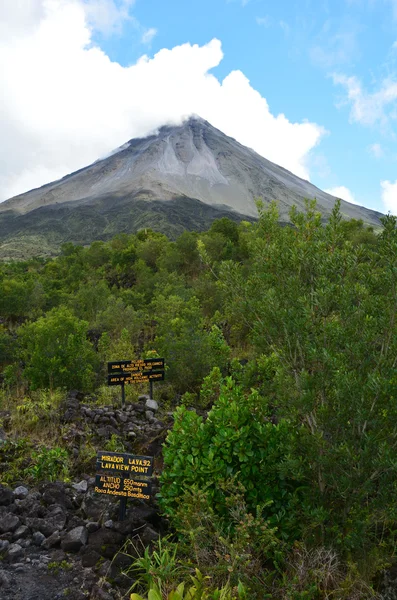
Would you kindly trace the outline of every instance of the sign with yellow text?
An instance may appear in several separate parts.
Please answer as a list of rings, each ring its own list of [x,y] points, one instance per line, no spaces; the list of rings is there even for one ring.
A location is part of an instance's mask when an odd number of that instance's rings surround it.
[[[108,385],[110,386],[126,384],[135,384],[148,382],[153,381],[164,381],[164,371],[155,372],[153,371],[139,371],[139,372],[120,374],[108,375]]]
[[[137,477],[151,477],[153,470],[153,457],[147,456],[141,456],[123,453],[100,451],[97,455],[97,460],[96,467],[98,471],[105,471],[119,474],[122,477],[127,477],[130,475]]]
[[[149,500],[151,495],[151,481],[144,481],[131,478],[125,478],[118,476],[113,476],[97,474],[95,480],[95,492],[106,495],[115,496],[122,498],[127,498]]]
[[[151,359],[125,360],[110,362],[108,362],[108,373],[114,373],[118,372],[122,373],[147,372],[155,371],[164,370],[164,358],[155,358]]]

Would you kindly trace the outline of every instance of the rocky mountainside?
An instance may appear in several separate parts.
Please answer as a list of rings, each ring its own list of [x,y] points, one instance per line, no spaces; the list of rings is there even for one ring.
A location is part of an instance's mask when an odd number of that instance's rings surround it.
[[[304,198],[316,198],[319,209],[326,219],[335,203],[335,198],[266,159],[226,135],[198,117],[192,117],[180,126],[163,126],[156,135],[131,140],[109,156],[57,181],[0,203],[0,257],[17,256],[40,247],[40,253],[50,253],[64,241],[86,244],[96,239],[107,239],[119,232],[133,232],[143,227],[151,227],[175,236],[184,229],[204,229],[215,219],[226,215],[236,220],[247,218],[254,219],[257,215],[255,199],[260,197],[266,203],[274,200],[278,201],[281,220],[287,222],[290,206],[304,207]],[[379,225],[380,213],[342,201],[342,212],[346,217],[360,219],[372,225]]]

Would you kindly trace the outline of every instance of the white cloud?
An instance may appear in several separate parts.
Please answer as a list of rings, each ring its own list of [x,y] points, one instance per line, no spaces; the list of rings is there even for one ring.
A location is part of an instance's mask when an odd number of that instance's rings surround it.
[[[225,132],[269,159],[305,178],[309,178],[307,163],[310,152],[318,143],[325,130],[311,122],[291,123],[284,114],[273,115],[265,99],[251,85],[242,72],[233,70],[221,81],[209,72],[223,59],[221,43],[215,39],[203,46],[187,44],[159,51],[152,59],[144,55],[132,66],[124,67],[110,59],[92,40],[93,22],[87,15],[87,3],[80,0],[27,0],[29,9],[20,23],[14,8],[16,0],[4,0],[11,12],[0,10],[0,22],[9,35],[0,38],[0,112],[2,116],[0,123],[0,194],[3,199],[45,183],[87,165],[133,137],[144,136],[165,123],[178,123],[192,113],[198,114]],[[112,2],[119,10],[128,8],[132,2]]]
[[[290,25],[286,22],[282,20],[279,23],[280,26],[285,36],[288,37],[290,33],[291,29]]]
[[[344,200],[353,204],[359,204],[355,198],[353,194],[347,187],[343,186],[335,186],[337,187],[330,188],[325,190],[327,193],[339,199]]]
[[[326,69],[334,68],[338,65],[350,62],[359,53],[357,39],[357,31],[351,28],[345,31],[341,30],[333,34],[323,28],[321,35],[318,36],[319,40],[309,51],[310,57],[314,64]]]
[[[256,17],[256,23],[259,25],[266,27],[266,28],[270,26],[271,22],[271,20],[269,16],[266,16],[262,17]]]
[[[381,183],[382,192],[381,195],[383,204],[386,211],[390,211],[392,214],[397,215],[397,180],[393,183],[387,180],[383,180]]]
[[[347,92],[347,97],[338,105],[351,104],[350,120],[365,125],[370,125],[379,124],[384,127],[390,119],[394,119],[395,103],[397,99],[397,82],[390,78],[387,78],[383,80],[378,90],[372,93],[366,91],[358,78],[354,76],[348,77],[342,74],[333,74],[333,79],[334,83],[344,86]]]
[[[371,154],[376,158],[378,159],[382,157],[383,155],[383,151],[382,147],[379,143],[375,143],[371,145],[370,145],[368,149]]]
[[[148,28],[143,34],[141,38],[141,42],[144,44],[150,44],[153,39],[157,34],[157,29],[155,28]]]
[[[86,13],[88,24],[103,34],[107,35],[111,35],[115,33],[120,33],[124,22],[128,20],[134,20],[130,12],[135,0],[82,0],[82,5]]]
[[[226,3],[232,3],[237,2],[243,7],[244,7],[251,1],[249,0],[226,0]]]

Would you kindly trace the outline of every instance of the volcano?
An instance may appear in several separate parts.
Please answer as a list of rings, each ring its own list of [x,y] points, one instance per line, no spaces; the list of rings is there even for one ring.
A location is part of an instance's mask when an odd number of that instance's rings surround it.
[[[204,230],[216,219],[225,216],[237,221],[245,219],[254,220],[257,216],[256,199],[260,198],[265,204],[277,200],[281,222],[289,222],[289,210],[293,205],[303,210],[305,199],[316,198],[318,211],[327,219],[335,203],[335,198],[283,168],[271,162],[223,133],[199,117],[191,117],[180,126],[162,126],[157,133],[144,138],[132,139],[106,157],[61,179],[0,203],[0,258],[21,258],[27,255],[43,255],[56,253],[62,243],[69,241],[84,245],[96,240],[106,240],[121,232],[132,233],[147,226],[175,237],[184,230]],[[344,217],[359,219],[370,225],[379,227],[382,214],[342,200],[340,209]]]

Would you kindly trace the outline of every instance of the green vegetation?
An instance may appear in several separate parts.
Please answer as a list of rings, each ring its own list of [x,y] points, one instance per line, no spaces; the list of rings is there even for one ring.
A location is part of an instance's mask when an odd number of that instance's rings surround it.
[[[131,199],[130,194],[124,199],[119,196],[105,198],[83,206],[73,201],[72,210],[69,203],[46,206],[26,214],[20,214],[10,211],[0,213],[0,260],[24,260],[33,256],[47,258],[58,254],[63,243],[69,243],[86,245],[99,240],[108,241],[118,234],[126,232],[137,232],[144,229],[153,229],[175,239],[186,231],[204,231],[210,228],[212,222],[223,217],[238,221],[243,217],[227,208],[215,208],[196,199],[184,197],[165,202],[146,197],[144,193],[139,197]]]
[[[197,568],[194,576],[190,576],[190,582],[187,588],[185,582],[180,583],[175,590],[171,591],[165,595],[163,589],[156,584],[151,584],[149,591],[148,600],[161,600],[166,597],[169,600],[233,600],[234,597],[242,600],[247,597],[246,593],[241,583],[236,590],[237,595],[234,594],[228,585],[222,587],[222,589],[211,590],[207,589],[208,581],[209,577],[204,577]],[[147,600],[136,593],[132,593],[129,600]]]
[[[61,570],[69,570],[72,568],[72,564],[66,561],[67,560],[63,560],[59,562],[49,562],[47,566],[48,570],[55,575],[58,575]]]
[[[337,204],[328,223],[324,224],[313,203],[308,203],[305,213],[291,212],[291,226],[279,226],[276,206],[261,210],[258,223],[236,223],[222,218],[203,233],[185,232],[174,241],[149,229],[130,235],[121,234],[106,242],[95,242],[87,248],[65,243],[58,258],[5,263],[0,266],[0,358],[3,374],[0,409],[9,411],[8,440],[0,446],[0,461],[11,464],[5,482],[27,475],[33,480],[70,477],[77,467],[68,453],[68,432],[58,419],[58,407],[67,389],[75,388],[95,395],[97,404],[113,403],[113,391],[104,387],[107,360],[164,355],[166,362],[166,381],[156,386],[156,397],[164,407],[175,409],[175,422],[163,447],[164,467],[161,476],[160,504],[174,536],[133,563],[133,569],[141,575],[139,593],[150,598],[273,598],[283,600],[359,599],[374,598],[379,575],[394,560],[396,540],[397,424],[397,219],[391,216],[383,218],[383,231],[376,233],[358,221],[343,222]],[[123,450],[125,441],[116,435],[108,441],[108,449]],[[80,449],[81,464],[89,465],[89,438]],[[132,398],[140,390],[127,390]]]

